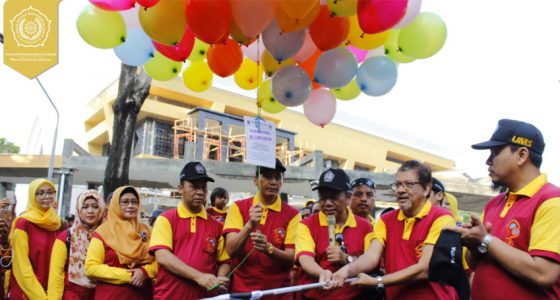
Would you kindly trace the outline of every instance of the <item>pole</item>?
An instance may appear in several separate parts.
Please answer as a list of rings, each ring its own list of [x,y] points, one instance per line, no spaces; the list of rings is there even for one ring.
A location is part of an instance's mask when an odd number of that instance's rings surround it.
[[[51,99],[46,90],[45,90],[38,77],[34,77],[40,86],[49,101],[53,107],[55,111],[57,116],[56,123],[53,140],[51,153],[48,172],[47,179],[52,182],[54,165],[55,154],[57,138],[57,135],[59,123],[59,113],[57,108]]]

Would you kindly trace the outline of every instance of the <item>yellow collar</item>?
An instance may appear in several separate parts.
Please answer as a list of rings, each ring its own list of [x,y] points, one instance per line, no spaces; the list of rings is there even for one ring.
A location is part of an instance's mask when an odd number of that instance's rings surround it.
[[[228,209],[226,206],[224,210],[221,210],[215,207],[212,207],[213,210],[219,213],[227,213],[227,209]]]
[[[427,216],[432,206],[431,202],[428,200],[426,200],[426,201],[422,208],[415,216],[411,217],[410,218],[406,216],[402,210],[399,210],[398,216],[398,220],[401,221],[405,220],[406,219],[417,219],[415,218],[421,219],[426,216]]]
[[[198,217],[202,218],[206,220],[207,218],[207,214],[205,209],[201,209],[201,211],[197,213],[196,214],[191,212],[185,205],[183,202],[180,202],[179,206],[178,207],[178,214],[180,218],[193,218]]]
[[[277,212],[281,212],[281,200],[278,194],[273,204],[271,205],[265,205],[265,203],[261,201],[261,196],[259,192],[257,192],[257,193],[253,198],[252,204],[253,206],[260,202],[263,206],[263,208],[266,208]]]
[[[370,222],[371,223],[375,223],[375,218],[373,216],[369,215],[368,214],[368,219]]]
[[[548,181],[547,180],[547,175],[543,173],[536,177],[529,183],[517,192],[512,192],[511,194],[519,195],[523,195],[529,197],[531,197],[535,195],[541,187],[545,185]],[[516,197],[517,200],[520,197]]]
[[[356,227],[356,220],[354,214],[348,209],[347,208],[347,213],[348,215],[346,220],[342,228],[349,227]],[[327,217],[321,210],[319,213],[319,218],[320,226],[324,226],[324,227],[328,226],[327,221]]]

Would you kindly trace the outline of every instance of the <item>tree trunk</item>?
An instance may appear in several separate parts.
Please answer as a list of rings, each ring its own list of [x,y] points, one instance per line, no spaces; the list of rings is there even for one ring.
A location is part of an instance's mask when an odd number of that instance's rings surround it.
[[[137,117],[143,104],[149,93],[151,82],[151,78],[142,69],[122,64],[117,98],[113,105],[114,119],[112,140],[109,151],[109,155],[106,167],[103,185],[104,197],[106,201],[109,194],[119,187],[129,183],[129,166],[135,134]]]

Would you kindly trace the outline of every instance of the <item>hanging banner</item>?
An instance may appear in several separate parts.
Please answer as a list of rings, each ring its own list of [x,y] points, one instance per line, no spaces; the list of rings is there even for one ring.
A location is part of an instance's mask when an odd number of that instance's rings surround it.
[[[32,79],[58,63],[58,7],[61,0],[9,0],[4,3],[4,26],[3,30],[4,36],[4,63],[18,72],[30,79]]]
[[[256,118],[244,116],[244,122],[246,138],[246,151],[245,162],[274,169],[275,167],[276,144],[275,125],[273,122],[267,121],[259,117]]]

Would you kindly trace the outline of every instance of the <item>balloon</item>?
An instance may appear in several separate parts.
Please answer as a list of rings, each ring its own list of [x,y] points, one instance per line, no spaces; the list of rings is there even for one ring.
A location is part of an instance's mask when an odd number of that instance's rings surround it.
[[[262,39],[258,39],[258,41],[247,46],[243,46],[241,47],[243,54],[255,62],[260,62],[263,54],[266,51],[264,45],[262,41]]]
[[[122,14],[127,29],[140,28],[141,28],[141,25],[139,19],[139,6],[135,6],[132,8],[127,10],[121,11],[120,12],[121,16]]]
[[[309,12],[305,14],[303,18],[299,19],[290,17],[286,12],[279,8],[277,11],[277,17],[278,25],[282,31],[287,32],[291,32],[301,30],[307,28],[316,18],[320,12],[321,5],[319,1],[315,2],[314,1],[314,5]]]
[[[272,78],[272,91],[275,98],[283,105],[292,107],[303,104],[308,98],[311,92],[311,80],[304,70],[297,66],[289,65],[277,71]]]
[[[383,32],[395,26],[405,15],[408,0],[393,0],[389,1],[385,0],[358,0],[358,18],[360,27],[365,33],[372,34]]]
[[[295,60],[291,59],[292,58],[282,61],[283,62],[279,62],[267,51],[265,51],[262,56],[262,62],[264,69],[265,72],[268,77],[272,77],[276,71],[288,65],[294,65],[296,64]]]
[[[97,7],[107,11],[121,11],[130,9],[134,7],[135,5],[135,0],[89,0],[90,2],[91,3]]]
[[[226,77],[231,75],[235,73],[239,68],[241,64],[243,59],[243,55],[239,46],[236,42],[231,39],[227,39],[225,44],[215,44],[209,47],[207,56],[208,64],[213,73],[217,75],[222,77]]]
[[[345,101],[354,99],[359,96],[361,92],[356,79],[354,79],[344,87],[334,89],[330,89],[331,93],[333,93],[337,99]]]
[[[263,67],[252,61],[251,59],[245,58],[242,63],[238,71],[234,75],[234,79],[238,86],[246,90],[251,90],[257,88],[262,81],[263,73]]]
[[[194,45],[194,36],[190,30],[187,27],[183,36],[177,45],[167,46],[169,45],[164,45],[154,41],[153,43],[158,52],[175,61],[185,61],[190,55]]]
[[[323,52],[321,50],[317,50],[309,59],[299,64],[301,68],[303,68],[310,78],[315,78],[315,72],[317,61]],[[320,87],[322,86],[313,81],[313,88],[315,89]]]
[[[416,58],[427,58],[436,54],[443,46],[446,40],[447,34],[447,29],[443,20],[436,14],[426,12],[422,12],[407,26],[405,28],[401,29],[398,38],[398,43],[402,52],[408,56]]]
[[[261,108],[265,111],[273,114],[278,113],[284,110],[285,106],[275,99],[272,93],[272,80],[268,79],[262,83],[259,87],[257,94],[257,106]]]
[[[230,37],[235,41],[241,45],[246,46],[250,45],[251,43],[255,41],[255,39],[254,38],[250,38],[244,35],[240,30],[237,24],[233,21],[230,24]]]
[[[213,74],[208,65],[203,61],[192,61],[189,65],[182,73],[183,81],[186,87],[191,90],[198,92],[202,92],[209,89],[212,84]]]
[[[267,28],[274,19],[276,15],[277,5],[277,0],[231,0],[231,10],[233,19],[238,26],[241,32],[246,36],[250,38],[256,38],[263,30]]]
[[[117,12],[106,11],[98,8],[92,5],[87,5],[80,14],[77,20],[77,28],[80,35],[84,41],[94,47],[104,49],[113,48],[124,43],[126,39],[126,27],[122,16]]]
[[[388,38],[384,45],[386,55],[396,62],[401,63],[407,63],[411,62],[415,60],[415,58],[405,55],[401,50],[398,43],[398,39],[400,30],[391,30]]]
[[[302,47],[301,48],[293,57],[296,62],[302,62],[306,60],[317,51],[317,48],[314,43],[309,33],[307,33]]]
[[[186,6],[185,13],[188,25],[191,30],[197,38],[209,44],[217,43],[225,40],[229,34],[231,18],[231,8],[228,0],[188,0]]]
[[[313,10],[315,6],[320,5],[320,0],[283,0],[279,2],[279,8],[290,18],[296,20],[296,24],[297,23],[302,20]]]
[[[161,0],[136,0],[139,4],[145,8],[149,8],[155,6]]]
[[[422,2],[422,0],[408,0],[408,2],[405,15],[398,24],[393,27],[395,29],[399,29],[404,27],[414,20],[420,11]]]
[[[159,52],[155,51],[155,57],[144,64],[144,68],[147,74],[151,77],[156,80],[162,81],[166,81],[170,80],[174,78],[178,75],[182,68],[182,62],[177,62],[170,59],[166,57]]]
[[[368,52],[367,50],[363,50],[350,45],[346,47],[355,57],[356,59],[359,63],[363,61],[365,59],[366,55]]]
[[[277,20],[273,21],[269,27],[264,30],[263,35],[263,42],[265,47],[272,55],[276,60],[280,62],[291,57],[297,53],[301,48],[305,39],[306,32],[303,30],[292,32],[282,32],[278,26]]]
[[[350,17],[350,30],[347,39],[346,45],[350,45],[364,50],[368,50],[376,48],[383,44],[387,39],[389,35],[388,31],[383,32],[375,34],[368,34],[363,32],[359,25],[358,18],[354,16],[355,17]]]
[[[308,100],[304,103],[303,107],[304,113],[308,120],[314,124],[323,127],[332,121],[335,115],[336,109],[336,100],[333,94],[327,90],[323,89],[317,89],[312,91],[310,96]]]
[[[331,88],[337,88],[342,87],[348,84],[356,74],[358,67],[357,62],[353,54],[344,47],[340,47],[338,48],[324,52],[318,59],[316,64],[314,80],[318,83]]]
[[[188,56],[188,60],[193,61],[199,61],[205,58],[206,58],[209,46],[209,45],[195,38],[195,40],[193,48],[189,57]]]
[[[143,29],[151,39],[165,45],[176,45],[181,39],[183,37],[186,25],[184,10],[185,0],[174,0],[172,1],[161,1],[156,5],[149,9],[139,9],[139,19]]]
[[[134,28],[128,30],[127,37],[125,43],[113,49],[118,58],[125,64],[132,66],[138,66],[142,65],[152,58],[155,50],[151,40],[144,32],[141,28]]]
[[[356,78],[361,91],[370,96],[380,96],[389,92],[395,85],[397,78],[397,68],[394,62],[390,58],[379,56],[370,58],[364,61],[358,70]]]
[[[341,17],[331,16],[326,6],[322,6],[318,16],[309,27],[309,32],[315,45],[321,50],[326,51],[337,47],[346,40],[349,32],[350,23],[347,17]]]
[[[326,0],[328,8],[332,15],[341,17],[344,16],[353,16],[357,14],[358,0]]]

